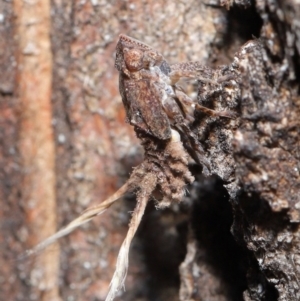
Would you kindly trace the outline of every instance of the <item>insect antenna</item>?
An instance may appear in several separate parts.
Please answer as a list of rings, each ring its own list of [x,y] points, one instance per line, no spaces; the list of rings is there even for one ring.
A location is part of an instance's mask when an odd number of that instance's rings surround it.
[[[157,182],[157,178],[154,174],[150,173],[144,177],[140,184],[139,191],[137,195],[137,204],[133,212],[128,231],[125,239],[123,242],[119,252],[115,271],[112,279],[110,285],[110,289],[105,301],[112,301],[116,296],[118,292],[124,285],[125,279],[127,274],[128,266],[129,261],[128,261],[130,245],[135,234],[141,221],[143,215],[145,211],[146,206],[152,193],[156,186]]]
[[[132,176],[121,188],[120,188],[112,195],[104,201],[98,205],[91,207],[87,209],[78,217],[71,222],[64,228],[60,230],[37,245],[31,249],[28,250],[17,259],[21,260],[26,258],[41,251],[58,240],[60,238],[69,234],[75,229],[80,226],[88,222],[105,211],[116,201],[120,198],[126,193],[134,189],[133,185]]]

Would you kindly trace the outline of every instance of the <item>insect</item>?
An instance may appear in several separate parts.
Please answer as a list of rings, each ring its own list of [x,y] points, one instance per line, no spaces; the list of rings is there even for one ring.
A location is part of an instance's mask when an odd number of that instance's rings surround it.
[[[190,98],[177,83],[182,78],[197,78],[214,85],[215,81],[211,77],[210,69],[198,63],[187,63],[170,66],[161,54],[145,44],[125,35],[120,35],[116,50],[115,66],[120,74],[119,89],[129,122],[133,127],[145,150],[144,160],[139,166],[135,167],[130,177],[123,186],[105,201],[94,207],[90,207],[68,225],[32,249],[27,251],[28,256],[41,250],[61,237],[66,235],[81,225],[101,214],[117,200],[126,193],[132,191],[136,193],[137,203],[132,216],[127,235],[121,247],[118,257],[115,272],[112,279],[106,301],[112,301],[124,284],[128,266],[128,257],[130,245],[144,213],[147,203],[151,197],[155,196],[155,201],[158,208],[163,208],[174,202],[180,202],[185,194],[185,186],[195,181],[188,167],[188,163],[190,156],[203,167],[203,173],[210,174],[210,164],[200,143],[189,125],[195,120],[194,112],[198,110],[212,116],[232,117],[228,111],[217,112],[202,106]]]

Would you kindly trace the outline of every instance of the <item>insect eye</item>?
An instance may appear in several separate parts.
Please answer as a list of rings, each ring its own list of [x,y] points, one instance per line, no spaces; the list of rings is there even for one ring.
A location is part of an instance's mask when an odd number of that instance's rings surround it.
[[[124,60],[127,68],[131,71],[137,71],[141,69],[142,67],[143,52],[137,49],[124,49]]]

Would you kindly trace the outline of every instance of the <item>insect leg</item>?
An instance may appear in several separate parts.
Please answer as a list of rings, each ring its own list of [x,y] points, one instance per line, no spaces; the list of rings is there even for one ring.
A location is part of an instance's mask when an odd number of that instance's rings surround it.
[[[206,114],[210,116],[217,116],[235,119],[236,117],[234,113],[230,111],[216,111],[203,106],[195,102],[189,97],[186,94],[179,90],[176,90],[176,95],[178,99],[182,105],[185,109],[185,111],[189,113],[189,115],[193,116],[195,110],[201,111]]]
[[[187,150],[191,156],[197,163],[202,165],[208,169],[209,172],[210,168],[210,164],[206,157],[203,149],[200,143],[197,138],[188,125],[184,117],[180,108],[176,102],[172,97],[167,97],[163,102],[163,107],[166,113],[171,120],[174,128],[184,135],[185,140],[188,140],[190,146],[187,147]]]
[[[212,70],[205,66],[204,66],[198,62],[189,62],[187,63],[183,63],[171,65],[171,71],[168,75],[171,81],[171,85],[175,85],[181,78],[190,78],[200,80],[205,83],[214,84],[214,85],[219,84],[213,79],[213,75]]]

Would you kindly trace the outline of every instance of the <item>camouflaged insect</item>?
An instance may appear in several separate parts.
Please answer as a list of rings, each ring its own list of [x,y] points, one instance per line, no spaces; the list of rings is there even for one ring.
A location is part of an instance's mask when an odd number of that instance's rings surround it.
[[[135,167],[130,177],[125,184],[108,199],[96,206],[89,208],[67,226],[32,249],[27,251],[26,256],[33,254],[41,250],[61,237],[66,235],[79,226],[89,221],[109,208],[112,204],[126,193],[134,191],[136,194],[137,204],[133,212],[127,235],[121,247],[117,260],[116,269],[112,279],[106,301],[112,301],[120,289],[124,286],[128,265],[128,255],[131,242],[139,225],[149,199],[154,196],[158,208],[162,208],[181,201],[185,193],[185,186],[193,182],[194,178],[188,168],[188,164],[191,157],[203,167],[203,173],[210,174],[210,164],[197,138],[191,129],[191,124],[194,120],[194,113],[198,110],[212,116],[218,116],[231,117],[228,112],[216,112],[200,105],[191,99],[177,83],[180,78],[201,78],[201,81],[212,84],[210,69],[198,63],[187,63],[170,66],[161,54],[145,44],[127,36],[120,35],[116,51],[116,58],[115,65],[120,74],[119,86],[128,121],[132,125],[145,150],[144,160],[139,166]]]

